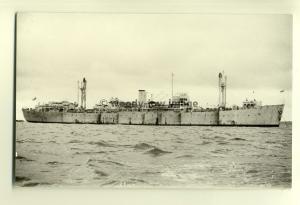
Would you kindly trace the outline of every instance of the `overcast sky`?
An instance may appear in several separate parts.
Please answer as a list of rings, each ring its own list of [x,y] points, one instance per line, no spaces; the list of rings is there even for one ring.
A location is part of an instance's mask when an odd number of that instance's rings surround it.
[[[124,101],[137,99],[139,89],[144,89],[157,100],[168,100],[171,95],[171,73],[174,72],[174,92],[187,92],[192,100],[198,101],[201,106],[216,106],[218,102],[218,73],[224,70],[228,78],[227,93],[227,101],[229,106],[234,104],[240,105],[245,98],[260,100],[265,104],[286,104],[282,120],[291,120],[292,74],[292,16],[288,15],[211,15],[189,14],[109,14],[35,13],[19,13],[17,19],[17,119],[23,119],[21,107],[33,106],[38,102],[45,102],[57,100],[77,101],[77,81],[85,77],[87,81],[87,104],[90,108],[101,99],[105,98],[116,97]],[[32,101],[33,97],[37,97],[36,101]],[[279,92],[285,90],[284,94]]]

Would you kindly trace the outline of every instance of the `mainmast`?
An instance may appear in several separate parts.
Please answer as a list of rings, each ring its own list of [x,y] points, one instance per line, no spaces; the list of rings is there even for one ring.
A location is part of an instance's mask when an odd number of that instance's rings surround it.
[[[172,71],[171,76],[171,102],[173,102],[173,79],[174,75]]]
[[[224,71],[221,73],[219,73],[219,103],[219,107],[224,108],[226,107],[226,90],[227,80],[227,76],[225,76]]]
[[[86,108],[86,88],[87,82],[85,78],[83,78],[83,82],[82,80],[80,88],[81,92],[81,108],[87,109]]]
[[[79,92],[80,88],[79,85],[79,79],[77,82],[77,104],[79,107]]]

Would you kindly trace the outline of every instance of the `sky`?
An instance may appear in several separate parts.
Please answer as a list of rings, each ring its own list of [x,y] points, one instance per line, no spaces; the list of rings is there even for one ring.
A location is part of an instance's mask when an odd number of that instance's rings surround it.
[[[200,106],[211,107],[218,105],[218,73],[224,71],[227,76],[227,105],[241,105],[246,98],[261,101],[264,105],[271,104],[285,104],[283,120],[292,120],[292,15],[212,15],[190,14],[117,14],[85,13],[18,13],[17,20],[17,94],[16,105],[17,119],[23,119],[21,107],[33,107],[37,102],[44,103],[51,101],[69,100],[73,102],[77,101],[77,81],[85,77],[87,81],[87,107],[91,108],[102,99],[109,99],[114,96],[124,101],[131,101],[137,99],[139,89],[145,89],[149,97],[152,93],[154,100],[167,101],[171,96],[171,73],[174,72],[174,93],[188,93],[192,101],[197,101]],[[35,96],[38,100],[32,101]]]

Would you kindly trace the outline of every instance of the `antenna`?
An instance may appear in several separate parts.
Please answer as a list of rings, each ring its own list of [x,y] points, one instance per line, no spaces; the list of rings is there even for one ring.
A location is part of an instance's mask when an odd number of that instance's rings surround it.
[[[221,107],[221,87],[222,73],[219,73],[218,78],[219,76],[218,83],[219,93],[218,106]]]

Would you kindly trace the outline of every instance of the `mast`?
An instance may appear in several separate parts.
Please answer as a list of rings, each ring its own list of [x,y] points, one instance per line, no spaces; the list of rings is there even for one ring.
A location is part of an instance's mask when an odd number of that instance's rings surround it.
[[[219,93],[218,100],[218,107],[222,106],[221,105],[221,81],[222,75],[220,72],[218,76],[219,77],[218,82]]]
[[[171,94],[171,102],[173,102],[173,79],[174,75],[172,71],[171,76],[171,85],[172,89]]]
[[[224,107],[226,107],[227,95],[227,76],[225,76],[225,87],[224,91],[225,95],[224,96]],[[223,72],[224,72],[224,71],[223,70]]]
[[[225,76],[224,71],[221,74],[220,72],[218,76],[219,78],[219,107],[224,108],[226,107],[226,92],[227,80],[227,76]]]
[[[86,108],[86,86],[87,82],[85,78],[83,78],[83,82],[82,80],[80,88],[81,92],[81,108],[87,109]]]
[[[77,103],[79,107],[79,89],[80,91],[79,83],[79,79],[77,82]]]

